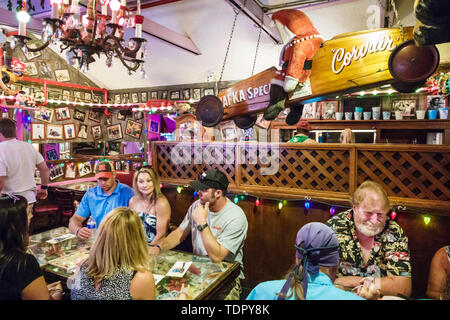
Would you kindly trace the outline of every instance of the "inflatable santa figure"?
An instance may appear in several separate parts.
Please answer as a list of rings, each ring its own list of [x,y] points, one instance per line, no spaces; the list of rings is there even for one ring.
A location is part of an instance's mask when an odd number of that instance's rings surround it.
[[[306,14],[299,10],[289,9],[278,11],[272,15],[272,19],[278,26],[288,37],[289,41],[283,48],[280,55],[280,62],[281,70],[278,70],[275,77],[271,82],[270,97],[269,107],[264,111],[264,119],[268,120],[272,120],[276,118],[281,110],[285,108],[285,100],[289,92],[295,90],[298,85],[302,85],[309,77],[311,73],[312,59],[315,53],[324,41]],[[300,118],[303,107],[303,105],[291,107],[291,111],[285,122],[297,123]]]

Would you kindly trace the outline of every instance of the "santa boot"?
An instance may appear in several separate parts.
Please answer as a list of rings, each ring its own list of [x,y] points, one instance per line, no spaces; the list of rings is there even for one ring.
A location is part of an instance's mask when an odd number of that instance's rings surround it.
[[[285,100],[287,96],[287,94],[281,86],[275,84],[271,84],[270,91],[270,100],[269,105],[264,111],[263,119],[268,120],[274,120],[278,115],[285,107]]]
[[[292,106],[290,109],[290,111],[286,118],[286,124],[290,125],[294,125],[300,120],[302,113],[304,105],[302,104],[298,104],[300,105]]]

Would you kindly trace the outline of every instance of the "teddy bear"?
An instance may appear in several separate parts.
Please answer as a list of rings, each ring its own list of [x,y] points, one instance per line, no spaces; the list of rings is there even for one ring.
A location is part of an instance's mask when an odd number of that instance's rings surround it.
[[[269,105],[264,111],[264,120],[274,120],[285,107],[285,100],[290,92],[296,89],[298,85],[302,85],[309,77],[311,73],[312,59],[315,53],[321,46],[324,40],[305,13],[299,10],[291,9],[286,9],[275,12],[271,18],[288,37],[289,41],[283,48],[280,55],[280,62],[281,70],[277,70],[275,77],[271,80],[270,97]],[[302,103],[291,107],[290,112],[287,117],[286,121],[295,124],[300,118],[303,107]]]

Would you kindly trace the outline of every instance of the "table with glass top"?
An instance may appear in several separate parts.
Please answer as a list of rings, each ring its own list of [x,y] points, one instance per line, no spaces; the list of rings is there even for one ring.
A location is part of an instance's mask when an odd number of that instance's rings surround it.
[[[212,263],[208,257],[199,256],[186,252],[172,250],[152,257],[153,267],[153,273],[155,277],[157,294],[156,300],[184,299],[189,300],[214,299],[239,276],[240,268],[237,262],[232,263],[228,262]],[[91,242],[79,240],[69,233],[69,228],[61,227],[30,236],[29,252],[34,254],[40,265],[48,282],[60,280],[64,283],[75,274],[77,263],[88,257]],[[190,264],[183,277],[174,277],[166,275],[176,262]]]

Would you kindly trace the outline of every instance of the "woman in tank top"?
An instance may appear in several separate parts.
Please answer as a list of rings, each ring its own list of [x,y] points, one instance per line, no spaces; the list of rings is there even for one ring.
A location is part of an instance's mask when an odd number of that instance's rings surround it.
[[[426,293],[428,298],[432,299],[443,300],[450,300],[450,246],[445,246],[437,250],[434,255],[431,262],[428,282],[427,291]]]
[[[129,207],[137,212],[143,224],[147,237],[147,242],[151,245],[156,245],[165,237],[167,232],[171,214],[171,208],[167,199],[161,192],[159,179],[154,170],[150,167],[143,167],[135,173],[133,180],[133,188],[135,195],[130,200]]]
[[[136,212],[126,207],[118,207],[107,214],[100,226],[98,233],[90,250],[88,258],[81,265],[75,276],[72,284],[71,295],[71,300],[154,300],[156,292],[150,256],[148,250],[145,233],[140,220]]]

